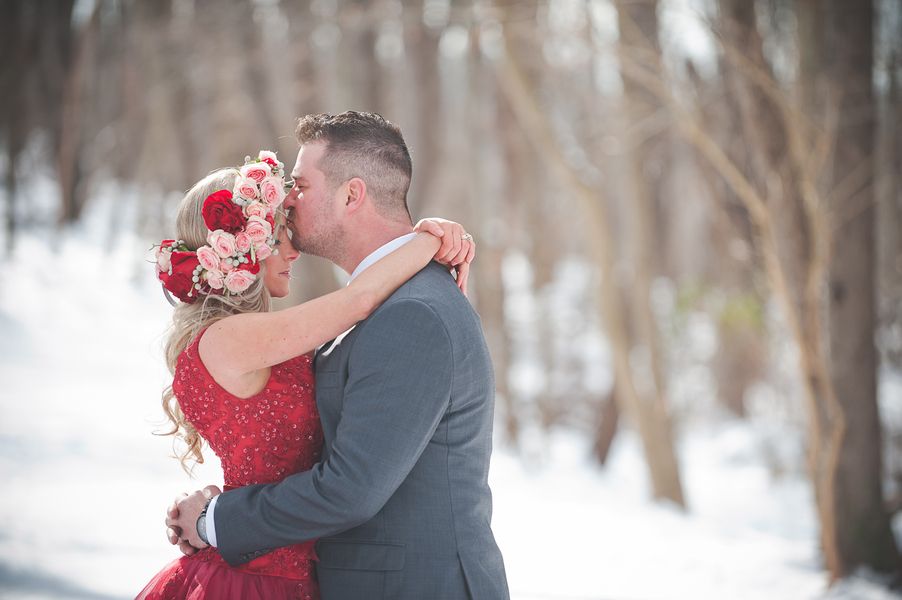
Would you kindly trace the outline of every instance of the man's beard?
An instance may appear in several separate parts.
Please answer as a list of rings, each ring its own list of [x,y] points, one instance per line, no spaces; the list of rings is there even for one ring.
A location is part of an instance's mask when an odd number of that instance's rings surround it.
[[[292,233],[291,242],[293,249],[308,255],[318,256],[339,264],[346,252],[344,235],[339,225],[331,224],[329,228],[304,235],[299,231],[297,223],[293,219],[295,210],[291,209],[288,215],[288,225]]]
[[[288,230],[290,243],[295,251],[302,252],[303,251],[300,241],[300,236],[295,221],[296,213],[294,208],[290,208],[286,213],[286,226]]]

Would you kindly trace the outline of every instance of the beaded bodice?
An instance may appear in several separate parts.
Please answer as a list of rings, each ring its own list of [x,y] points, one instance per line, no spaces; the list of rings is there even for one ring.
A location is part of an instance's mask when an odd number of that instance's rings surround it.
[[[277,482],[296,472],[308,470],[320,459],[323,441],[322,431],[315,400],[313,367],[310,355],[302,355],[272,367],[269,379],[261,391],[248,398],[235,397],[217,384],[204,365],[198,354],[199,335],[178,358],[173,384],[173,391],[183,413],[220,459],[223,467],[225,490],[246,485]],[[278,549],[238,568],[251,572],[303,579],[311,576],[315,555],[313,541]],[[197,559],[223,561],[215,549],[209,548],[193,555]]]

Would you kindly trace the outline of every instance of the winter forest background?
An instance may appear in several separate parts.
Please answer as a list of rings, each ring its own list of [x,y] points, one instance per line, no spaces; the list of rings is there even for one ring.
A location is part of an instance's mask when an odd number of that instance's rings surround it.
[[[0,500],[0,598],[128,598],[176,553],[163,539],[162,512],[175,493],[220,481],[213,457],[189,480],[169,456],[170,440],[152,435],[162,420],[158,397],[167,379],[160,347],[170,315],[148,261],[150,245],[169,236],[180,194],[204,174],[266,147],[295,162],[294,119],[311,112],[377,111],[401,126],[413,153],[414,175],[409,200],[414,218],[436,215],[462,221],[479,242],[470,295],[483,320],[497,375],[494,529],[505,557],[514,599],[891,598],[902,585],[902,9],[900,0],[158,0],[3,0],[0,22],[0,216],[0,472],[6,481]],[[297,267],[295,303],[342,286],[345,276],[320,259],[303,257]]]

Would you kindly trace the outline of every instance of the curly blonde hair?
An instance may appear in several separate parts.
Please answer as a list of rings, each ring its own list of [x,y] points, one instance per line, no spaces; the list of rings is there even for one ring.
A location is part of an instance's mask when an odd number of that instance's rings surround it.
[[[175,306],[172,323],[164,349],[166,362],[169,372],[174,375],[179,356],[203,329],[223,318],[239,313],[266,312],[270,310],[271,298],[260,275],[247,290],[239,295],[204,295],[196,302],[189,304],[180,303]],[[216,190],[232,189],[240,172],[235,168],[226,168],[214,171],[198,182],[188,191],[180,203],[176,220],[176,239],[184,240],[190,249],[196,249],[205,244],[209,231],[204,222],[202,212],[204,200]],[[183,414],[170,384],[162,392],[162,407],[171,427],[159,435],[174,435],[173,449],[183,469],[190,475],[195,464],[204,462],[202,451],[203,439]],[[178,449],[178,442],[182,442],[182,448]]]

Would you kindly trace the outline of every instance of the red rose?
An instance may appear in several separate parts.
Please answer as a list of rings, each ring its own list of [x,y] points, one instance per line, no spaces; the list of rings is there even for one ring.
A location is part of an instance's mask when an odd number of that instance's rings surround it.
[[[278,166],[277,162],[270,157],[267,157],[260,160],[267,163],[273,168],[277,168]]]
[[[242,207],[232,202],[232,192],[228,190],[220,190],[210,195],[205,199],[202,210],[202,215],[207,228],[212,231],[219,229],[235,234],[246,226],[246,221]]]
[[[197,290],[192,291],[194,284],[192,280],[194,270],[199,264],[196,253],[188,252],[172,251],[171,256],[171,276],[168,271],[158,272],[158,277],[168,291],[182,302],[190,304],[197,300]],[[188,296],[189,291],[192,295]]]
[[[243,270],[249,271],[250,273],[257,274],[260,270],[260,266],[259,262],[253,261],[253,262],[249,260],[249,262],[240,264],[238,269]]]

